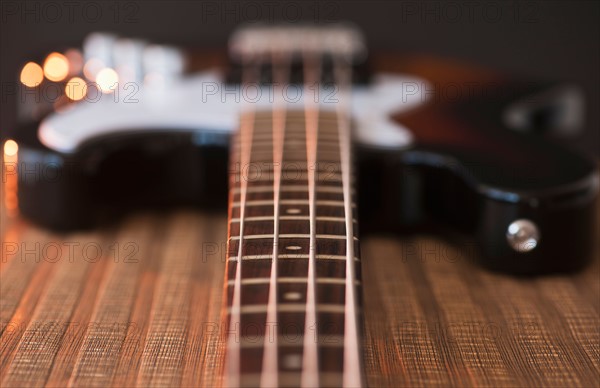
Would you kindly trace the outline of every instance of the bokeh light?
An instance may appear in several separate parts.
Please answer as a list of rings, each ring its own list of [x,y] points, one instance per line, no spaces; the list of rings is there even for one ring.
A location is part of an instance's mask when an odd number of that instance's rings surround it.
[[[17,175],[18,153],[19,148],[16,141],[9,139],[4,143],[3,150],[4,152],[1,178],[4,184],[4,202],[1,206],[3,206],[2,213],[4,214],[0,214],[0,219],[5,214],[9,217],[14,217],[18,215],[18,199],[17,194],[18,186],[17,182],[18,180]]]
[[[4,155],[7,156],[13,156],[17,155],[19,149],[18,145],[15,141],[10,139],[5,142],[4,147]]]
[[[78,101],[82,99],[86,96],[87,92],[87,86],[86,81],[79,77],[72,77],[67,83],[65,87],[65,93],[68,98],[74,101]]]
[[[104,93],[112,93],[117,88],[117,84],[119,80],[118,75],[114,69],[108,68],[104,68],[97,74],[96,79],[96,83],[100,89]]]
[[[55,52],[50,54],[49,54],[44,63],[44,67],[43,68],[45,77],[51,81],[58,82],[64,80],[67,76],[69,72],[69,63],[66,57],[59,53]]]
[[[23,68],[20,75],[20,80],[25,86],[30,87],[35,87],[39,85],[43,80],[43,71],[40,65],[36,63],[32,62],[28,62]]]

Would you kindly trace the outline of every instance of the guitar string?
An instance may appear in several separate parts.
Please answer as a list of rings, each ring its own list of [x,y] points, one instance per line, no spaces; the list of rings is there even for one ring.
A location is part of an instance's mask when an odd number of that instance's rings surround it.
[[[276,330],[277,313],[278,277],[278,254],[279,236],[280,198],[283,162],[283,158],[286,124],[286,108],[283,96],[283,87],[289,82],[290,66],[289,57],[283,52],[273,52],[272,63],[273,84],[275,96],[272,120],[273,142],[273,165],[274,179],[273,188],[274,198],[273,205],[274,217],[273,248],[269,286],[269,294],[267,310],[266,327],[264,339],[262,369],[260,386],[265,387],[271,387],[278,386],[278,337],[277,332],[271,339],[269,325],[275,323],[274,330]]]
[[[338,127],[340,147],[340,154],[342,173],[342,180],[344,195],[344,206],[346,233],[346,272],[345,293],[344,344],[343,386],[359,387],[363,385],[358,324],[356,287],[354,285],[355,277],[353,213],[351,190],[352,166],[350,158],[351,146],[350,109],[349,105],[350,99],[352,67],[345,62],[351,58],[346,58],[340,55],[334,58],[334,78],[340,91],[340,97],[337,105]]]
[[[302,364],[301,387],[319,387],[318,332],[316,310],[317,310],[316,293],[316,204],[315,200],[316,190],[316,173],[318,125],[319,111],[316,99],[310,100],[308,90],[312,84],[318,92],[321,75],[320,58],[312,52],[304,51],[304,101],[308,175],[309,197],[309,212],[310,216],[309,225],[310,234],[306,309],[303,348],[304,348]],[[311,329],[315,331],[311,337],[310,333]]]
[[[250,165],[251,159],[252,138],[254,130],[255,118],[255,111],[252,107],[245,111],[243,115],[240,115],[240,126],[238,140],[243,144],[240,148],[240,213],[239,236],[235,281],[228,333],[226,365],[227,363],[227,386],[236,387],[240,386],[240,371],[241,347],[238,335],[241,331],[241,279],[243,248],[244,242],[243,238],[244,234],[245,204],[247,195],[248,181],[243,175],[244,167]],[[254,58],[246,54],[242,59],[242,88],[250,86],[258,80],[257,74],[260,63],[260,57]]]

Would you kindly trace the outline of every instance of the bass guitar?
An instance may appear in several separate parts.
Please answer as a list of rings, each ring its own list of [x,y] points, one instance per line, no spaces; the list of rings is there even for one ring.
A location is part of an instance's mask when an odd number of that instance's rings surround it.
[[[363,386],[360,233],[396,233],[434,226],[469,236],[475,243],[481,266],[521,276],[580,270],[589,260],[598,180],[596,164],[533,132],[572,125],[580,97],[577,88],[567,84],[522,81],[499,74],[416,57],[368,56],[364,37],[351,26],[254,26],[238,29],[230,39],[230,62],[224,65],[218,54],[192,57],[192,66],[204,69],[181,77],[167,69],[183,67],[181,54],[172,50],[147,49],[139,56],[134,49],[111,53],[120,82],[105,89],[100,84],[98,97],[73,103],[24,128],[14,138],[19,144],[19,204],[22,215],[54,229],[87,228],[121,213],[144,206],[193,205],[229,210],[224,319],[226,326],[226,385],[236,386]],[[122,68],[139,69],[143,61],[151,61],[142,86],[134,82],[140,75]],[[93,47],[116,47],[96,35]]]

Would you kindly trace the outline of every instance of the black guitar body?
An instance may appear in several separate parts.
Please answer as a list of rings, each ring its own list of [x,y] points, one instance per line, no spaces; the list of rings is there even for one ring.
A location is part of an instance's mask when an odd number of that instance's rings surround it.
[[[522,275],[529,275],[578,270],[588,262],[592,249],[598,180],[595,164],[572,152],[532,132],[561,124],[564,107],[559,97],[531,105],[533,109],[519,112],[526,120],[519,131],[509,128],[504,119],[507,107],[520,99],[548,89],[549,85],[520,84],[502,78],[499,91],[490,100],[476,96],[448,101],[435,99],[412,111],[395,118],[414,133],[415,145],[403,150],[372,148],[356,144],[361,233],[394,233],[418,230],[425,225],[441,225],[469,236],[476,247],[481,264],[493,270]],[[200,134],[159,132],[139,133],[92,139],[73,154],[64,154],[48,149],[37,140],[35,124],[19,131],[19,208],[25,217],[48,227],[61,230],[89,227],[136,209],[151,207],[193,206],[219,210],[226,210],[228,173],[228,136],[207,131]]]
[[[43,145],[32,135],[28,142],[19,136],[19,181],[18,188],[19,207],[22,214],[35,222],[55,230],[69,230],[89,228],[114,221],[117,217],[142,209],[161,209],[190,206],[224,211],[227,205],[228,153],[229,136],[217,133],[206,132],[205,141],[201,141],[191,133],[172,133],[165,128],[165,132],[136,133],[115,137],[96,138],[82,146],[76,153],[70,154],[56,152]],[[36,134],[38,125],[24,127],[20,133]]]

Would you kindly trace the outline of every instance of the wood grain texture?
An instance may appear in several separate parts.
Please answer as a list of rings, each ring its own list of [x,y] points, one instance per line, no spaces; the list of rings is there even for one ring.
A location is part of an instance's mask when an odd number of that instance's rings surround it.
[[[58,235],[42,230],[21,219],[3,218],[1,282],[2,327],[0,375],[3,387],[45,386],[219,386],[224,357],[221,313],[226,252],[226,216],[180,211],[167,214],[145,214],[133,216],[109,228],[82,233]],[[584,272],[570,276],[557,276],[526,280],[489,273],[475,266],[465,247],[454,247],[427,235],[398,239],[380,237],[363,240],[363,279],[364,289],[366,373],[370,386],[597,386],[600,381],[599,306],[599,260]],[[60,257],[51,249],[61,247]],[[13,243],[20,248],[12,254]]]

